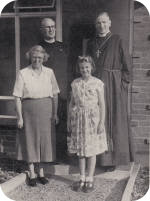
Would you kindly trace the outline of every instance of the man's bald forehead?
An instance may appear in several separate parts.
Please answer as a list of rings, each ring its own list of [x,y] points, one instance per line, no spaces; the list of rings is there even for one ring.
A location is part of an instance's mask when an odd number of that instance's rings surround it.
[[[48,23],[50,24],[54,24],[55,26],[55,21],[51,18],[45,18],[41,20],[41,24],[42,26]]]

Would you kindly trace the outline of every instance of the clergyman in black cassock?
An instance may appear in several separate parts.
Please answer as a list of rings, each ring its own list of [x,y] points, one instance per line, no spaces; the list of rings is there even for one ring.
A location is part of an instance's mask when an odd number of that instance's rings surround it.
[[[131,76],[131,60],[127,51],[120,36],[116,34],[112,34],[110,31],[111,21],[107,12],[102,12],[96,19],[96,27],[97,35],[93,38],[88,41],[87,46],[87,54],[92,56],[95,62],[96,66],[96,71],[95,75],[103,81],[105,86],[106,117],[105,123],[107,135],[109,150],[101,155],[101,165],[110,169],[110,167],[115,167],[119,165],[128,165],[133,159],[133,147],[131,134],[129,132],[128,106],[128,86],[130,82]]]

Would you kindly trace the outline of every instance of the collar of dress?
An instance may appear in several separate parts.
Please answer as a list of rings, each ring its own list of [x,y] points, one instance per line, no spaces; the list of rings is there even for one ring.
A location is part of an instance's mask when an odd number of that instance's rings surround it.
[[[30,65],[29,68],[31,71],[32,75],[37,75],[37,72],[36,74],[32,67],[32,65]],[[46,72],[44,70],[44,66],[42,64],[41,69],[41,71],[40,76],[41,74],[42,73]]]

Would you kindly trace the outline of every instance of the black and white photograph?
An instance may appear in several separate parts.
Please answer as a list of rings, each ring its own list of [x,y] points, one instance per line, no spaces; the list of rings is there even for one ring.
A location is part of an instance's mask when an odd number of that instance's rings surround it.
[[[15,0],[5,4],[0,15],[0,188],[0,192],[7,200],[22,201],[128,201],[145,200],[149,188],[149,163],[150,125],[150,20],[149,11],[142,1],[126,0]]]

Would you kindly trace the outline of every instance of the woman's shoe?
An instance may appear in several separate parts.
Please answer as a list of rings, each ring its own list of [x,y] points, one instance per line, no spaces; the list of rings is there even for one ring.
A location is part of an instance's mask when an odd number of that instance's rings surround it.
[[[37,185],[37,179],[35,178],[29,178],[29,183],[28,181],[29,186],[34,187]]]
[[[74,182],[72,186],[72,190],[77,192],[81,192],[83,190],[85,183],[84,181],[80,180],[81,181]]]
[[[85,185],[83,189],[83,192],[88,193],[92,192],[94,189],[94,182],[88,181],[84,183],[86,184]]]
[[[44,185],[48,183],[48,180],[44,177],[38,177],[39,182]]]

